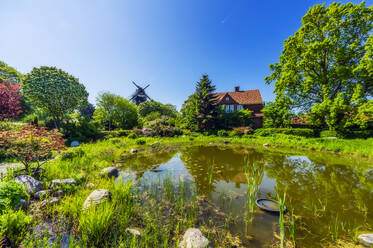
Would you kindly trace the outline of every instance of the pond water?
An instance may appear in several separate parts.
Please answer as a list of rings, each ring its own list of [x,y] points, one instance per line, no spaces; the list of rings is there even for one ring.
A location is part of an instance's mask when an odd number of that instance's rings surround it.
[[[326,242],[336,239],[346,238],[351,239],[360,230],[372,231],[373,223],[373,173],[371,161],[351,158],[344,158],[340,156],[315,152],[302,156],[284,152],[260,150],[229,146],[194,146],[171,151],[152,153],[140,153],[130,158],[123,163],[124,169],[136,172],[136,177],[140,182],[155,183],[167,178],[176,183],[182,181],[189,181],[194,185],[197,195],[207,197],[214,206],[234,220],[229,227],[231,233],[242,237],[244,246],[263,247],[268,247],[278,240],[279,225],[278,216],[261,210],[254,205],[255,199],[262,198],[276,199],[276,190],[282,197],[286,190],[285,204],[288,210],[285,218],[294,217],[295,240],[298,247],[321,247]],[[291,228],[286,228],[286,237],[290,240]]]

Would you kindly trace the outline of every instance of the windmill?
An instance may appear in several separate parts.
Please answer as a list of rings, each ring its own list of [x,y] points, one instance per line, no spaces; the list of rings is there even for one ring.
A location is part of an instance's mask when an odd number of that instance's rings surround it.
[[[137,88],[135,92],[131,97],[130,100],[132,100],[137,105],[141,104],[143,102],[147,101],[148,99],[151,100],[151,98],[145,93],[145,89],[149,87],[151,85],[149,84],[145,87],[144,88],[138,85],[134,82],[132,80],[132,82]]]

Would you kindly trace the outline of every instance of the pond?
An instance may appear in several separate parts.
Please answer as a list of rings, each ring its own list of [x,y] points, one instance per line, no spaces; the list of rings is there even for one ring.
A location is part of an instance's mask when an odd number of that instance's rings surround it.
[[[276,199],[276,193],[282,197],[286,191],[285,204],[289,212],[285,215],[286,223],[286,239],[291,240],[293,227],[295,239],[298,247],[321,247],[324,243],[337,239],[353,239],[359,230],[372,231],[373,221],[373,173],[371,161],[353,158],[346,158],[336,155],[316,152],[301,155],[292,153],[230,146],[194,146],[174,150],[155,153],[140,153],[123,162],[123,174],[129,171],[136,172],[135,178],[142,185],[155,185],[167,179],[176,186],[181,182],[190,182],[194,189],[196,196],[205,198],[221,214],[206,217],[211,222],[219,222],[219,216],[232,220],[225,226],[231,234],[240,237],[243,246],[268,247],[278,240],[279,232],[279,216],[260,210],[255,204],[255,199],[264,198]],[[117,180],[126,180],[122,178]]]

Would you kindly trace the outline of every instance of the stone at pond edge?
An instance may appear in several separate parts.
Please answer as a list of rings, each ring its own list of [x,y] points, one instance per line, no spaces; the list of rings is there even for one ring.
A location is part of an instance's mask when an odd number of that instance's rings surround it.
[[[141,236],[142,231],[138,228],[126,228],[125,230],[130,233],[136,236]]]
[[[50,187],[53,188],[58,186],[69,185],[75,185],[77,184],[76,180],[70,178],[68,179],[56,179],[51,181]]]
[[[23,184],[21,185],[26,185],[26,191],[28,194],[32,194],[39,191],[44,189],[45,188],[45,184],[42,182],[37,180],[30,176],[26,175],[22,175],[17,177],[14,179],[17,183]]]
[[[106,167],[108,168],[104,168],[100,173],[101,176],[114,177],[118,177],[119,173],[118,169],[115,167]]]
[[[138,152],[138,150],[136,149],[131,149],[130,152],[132,154],[134,154]]]
[[[35,193],[35,198],[40,199],[38,200],[42,200],[45,199],[48,194],[48,196],[50,195],[50,191],[48,190],[42,190]]]
[[[373,245],[373,233],[367,233],[365,234],[360,234],[358,237],[359,242],[364,245],[368,247],[372,247]]]
[[[109,190],[103,189],[97,189],[99,190],[94,190],[86,199],[83,205],[83,210],[85,210],[89,208],[90,206],[99,204],[111,198],[111,193]]]
[[[264,143],[263,146],[265,147],[269,147],[271,145],[268,143]]]
[[[44,207],[48,205],[53,205],[59,202],[60,200],[60,198],[58,197],[53,197],[42,201],[41,203],[41,207]]]
[[[208,239],[204,237],[199,229],[193,228],[189,228],[185,233],[181,242],[180,243],[179,247],[182,248],[202,248],[207,247],[207,246],[209,243]]]

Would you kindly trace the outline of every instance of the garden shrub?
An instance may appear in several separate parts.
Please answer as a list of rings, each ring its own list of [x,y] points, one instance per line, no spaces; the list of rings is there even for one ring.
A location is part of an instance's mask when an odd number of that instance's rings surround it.
[[[136,142],[137,145],[142,145],[146,144],[146,141],[143,139],[140,139],[136,140]]]
[[[342,131],[340,131],[324,130],[320,132],[320,137],[335,137],[347,139],[365,139],[373,137],[373,130],[367,129],[369,130],[350,130],[346,129]]]
[[[82,120],[82,121],[70,123],[64,123],[62,126],[63,134],[67,144],[69,145],[72,141],[87,142],[94,141],[100,138],[102,135],[98,127],[95,123],[84,120]]]
[[[12,209],[8,208],[0,217],[0,243],[3,243],[4,247],[18,247],[18,246],[24,237],[27,232],[28,227],[32,221],[32,217],[27,215],[21,210],[16,211]]]
[[[293,128],[260,128],[262,129],[257,129],[254,131],[254,135],[257,136],[271,136],[275,134],[282,134],[298,136],[306,137],[310,138],[311,137],[315,137],[317,136],[316,131],[312,129],[300,128],[299,129]]]
[[[0,213],[1,213],[8,207],[12,208],[13,209],[15,208],[22,198],[28,197],[28,196],[24,188],[24,186],[14,181],[9,181],[7,182],[1,182],[0,185]]]
[[[139,136],[135,133],[130,133],[128,136],[129,139],[137,139],[138,137]]]
[[[167,137],[171,137],[182,134],[182,131],[179,129],[170,124],[169,119],[170,121],[170,118],[166,116],[160,116],[160,117],[154,120],[148,122],[144,124],[143,135],[146,136],[154,136]]]
[[[231,135],[235,136],[239,136],[253,134],[254,130],[251,127],[247,126],[245,127],[237,127],[233,129],[233,134]]]
[[[31,163],[36,162],[37,166],[36,169],[39,169],[42,164],[40,162],[52,158],[52,152],[61,150],[65,148],[63,140],[60,133],[55,130],[48,131],[44,128],[39,129],[33,126],[27,126],[22,128],[19,130],[13,130],[0,132],[0,147],[5,148],[6,150],[6,154],[16,159],[24,164],[26,172],[29,172],[30,167]]]
[[[218,136],[221,137],[227,137],[229,134],[227,130],[219,130],[217,133]]]
[[[337,137],[339,136],[337,132],[337,131],[328,130],[324,130],[320,132],[320,137]]]

